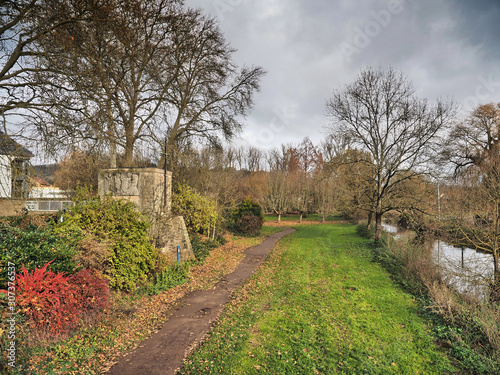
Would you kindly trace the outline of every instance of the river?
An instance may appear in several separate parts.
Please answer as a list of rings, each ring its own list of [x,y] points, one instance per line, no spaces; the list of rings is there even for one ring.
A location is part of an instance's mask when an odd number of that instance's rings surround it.
[[[453,246],[441,240],[438,239],[425,244],[431,248],[434,262],[438,267],[443,278],[448,284],[453,286],[459,292],[467,294],[484,301],[488,294],[488,282],[492,280],[494,272],[493,261],[493,255],[482,253],[470,248]],[[398,238],[406,237],[411,232],[383,222],[383,229]]]

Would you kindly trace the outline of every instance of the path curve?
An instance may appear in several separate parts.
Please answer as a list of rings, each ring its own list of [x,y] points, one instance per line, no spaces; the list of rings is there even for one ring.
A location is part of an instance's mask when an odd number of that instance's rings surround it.
[[[205,337],[222,311],[224,306],[230,299],[232,293],[255,272],[258,267],[267,257],[277,242],[286,235],[292,233],[295,229],[288,228],[280,232],[269,236],[260,244],[247,249],[246,255],[235,271],[221,279],[211,290],[193,292],[181,299],[170,314],[168,319],[162,328],[143,342],[134,350],[120,359],[107,373],[111,375],[153,375],[160,374],[164,375],[175,374],[182,365],[183,358],[192,351]]]

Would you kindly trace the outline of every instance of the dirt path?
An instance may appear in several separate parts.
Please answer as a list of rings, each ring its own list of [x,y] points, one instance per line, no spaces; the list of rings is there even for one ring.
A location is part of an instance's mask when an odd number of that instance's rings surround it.
[[[143,342],[133,351],[120,359],[118,363],[111,367],[107,374],[114,375],[149,375],[160,374],[164,375],[173,374],[181,367],[183,358],[192,351],[204,338],[230,298],[232,292],[236,290],[257,268],[265,259],[277,242],[286,235],[293,232],[293,229],[287,228],[281,232],[271,235],[260,244],[248,249],[247,254],[234,272],[228,275],[216,284],[213,289],[194,292],[180,300],[177,306],[171,313],[168,320],[159,331]]]

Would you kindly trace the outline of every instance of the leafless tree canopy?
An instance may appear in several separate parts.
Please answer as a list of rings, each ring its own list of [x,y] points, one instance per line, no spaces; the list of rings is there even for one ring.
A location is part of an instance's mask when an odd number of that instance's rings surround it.
[[[447,141],[443,150],[444,158],[453,164],[456,173],[460,173],[465,171],[472,166],[478,167],[487,164],[490,159],[499,152],[500,138],[500,104],[489,103],[489,104],[482,105],[472,111],[470,115],[462,121],[457,122],[450,131]]]
[[[116,164],[116,153],[123,153],[125,166],[132,163],[134,150],[139,142],[168,144],[169,154],[187,139],[200,136],[215,145],[220,145],[221,139],[230,139],[241,130],[240,116],[246,115],[264,72],[260,67],[237,67],[232,59],[233,50],[228,44],[214,19],[204,15],[198,10],[187,8],[181,0],[41,0],[10,1],[1,2],[2,38],[2,68],[0,72],[0,88],[3,98],[0,109],[3,115],[13,109],[28,108],[23,113],[48,145],[53,148],[84,142],[86,148],[97,146],[111,154],[112,164]]]
[[[450,131],[443,153],[444,158],[454,166],[455,177],[459,178],[464,191],[462,206],[466,208],[458,215],[461,219],[459,226],[465,245],[472,246],[493,255],[494,273],[492,296],[496,301],[500,300],[500,161],[500,104],[489,103],[478,107],[464,120],[456,123]]]
[[[389,197],[401,183],[422,172],[422,169],[433,156],[434,146],[440,131],[447,125],[454,113],[453,104],[440,101],[432,105],[416,96],[412,85],[403,74],[390,69],[386,72],[369,68],[362,71],[353,83],[336,92],[326,105],[327,113],[333,121],[331,129],[332,134],[351,139],[354,146],[368,153],[374,166],[373,183],[374,189],[373,210],[376,217],[376,238],[380,237],[382,214],[392,208]]]
[[[1,0],[0,5],[0,115],[3,121],[4,132],[6,129],[7,116],[29,108],[43,108],[38,90],[39,86],[35,75],[45,69],[36,63],[42,52],[37,47],[37,43],[46,36],[65,25],[84,20],[90,16],[88,10],[81,1],[65,0]]]

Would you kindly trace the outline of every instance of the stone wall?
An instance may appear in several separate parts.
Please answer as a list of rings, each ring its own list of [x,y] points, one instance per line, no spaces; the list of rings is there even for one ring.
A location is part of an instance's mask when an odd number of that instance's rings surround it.
[[[101,170],[99,174],[98,191],[101,196],[109,194],[118,199],[126,199],[135,203],[139,210],[145,214],[151,223],[150,234],[156,245],[171,261],[176,262],[177,245],[181,248],[180,258],[182,262],[194,258],[193,252],[183,217],[172,217],[171,212],[171,188],[172,174],[163,170],[154,168],[128,168],[126,169],[109,169]]]
[[[175,217],[166,217],[161,220],[161,228],[156,239],[157,245],[172,263],[177,262],[177,246],[180,246],[180,263],[194,258],[192,248],[184,221],[183,216],[177,216]]]

